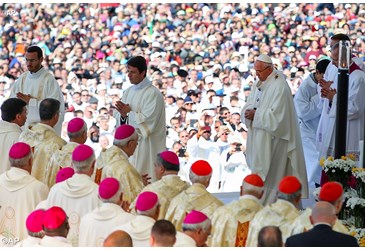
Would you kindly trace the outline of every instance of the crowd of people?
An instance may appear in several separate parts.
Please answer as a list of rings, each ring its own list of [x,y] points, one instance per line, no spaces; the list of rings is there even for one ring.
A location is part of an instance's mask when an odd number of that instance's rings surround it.
[[[314,208],[299,215],[300,199],[308,197],[308,188],[319,184],[319,167],[316,163],[307,179],[309,164],[331,154],[333,143],[332,129],[322,127],[334,121],[337,82],[333,74],[337,69],[339,40],[350,40],[355,68],[350,69],[350,92],[349,119],[352,126],[361,124],[364,114],[362,101],[365,53],[365,4],[266,4],[262,3],[220,4],[137,4],[122,4],[3,4],[0,14],[0,97],[2,124],[0,131],[2,163],[0,167],[0,186],[10,198],[12,190],[28,187],[38,194],[29,196],[21,214],[11,202],[0,227],[3,241],[26,238],[27,233],[39,239],[30,244],[48,244],[58,236],[62,246],[96,246],[112,244],[116,239],[105,239],[110,234],[124,239],[123,244],[138,246],[167,244],[178,246],[265,246],[264,237],[269,232],[279,247],[291,236],[318,224],[330,225],[336,231],[347,233],[334,215],[342,205],[343,189],[330,182],[337,194],[324,193]],[[319,101],[318,90],[324,102],[323,108],[310,112],[316,115],[316,124],[321,123],[319,141],[324,149],[320,154],[307,156],[313,145],[313,134],[303,136],[303,126],[309,122],[299,110],[308,106],[303,86],[312,87],[309,99]],[[243,217],[224,218],[232,212],[240,214],[232,204],[224,205],[212,192],[240,192],[244,202],[240,209],[251,203],[252,211]],[[95,243],[88,240],[98,227],[98,218],[107,214],[110,220],[119,217],[112,224],[102,224],[107,230]],[[38,226],[44,230],[32,231],[32,223],[23,223],[34,213],[48,221]],[[338,244],[356,246],[356,242],[340,234]],[[158,243],[165,228],[170,228],[168,240]],[[302,239],[287,240],[288,245],[304,244]],[[356,140],[349,147],[351,152],[359,151]],[[271,219],[278,228],[267,228]],[[314,87],[306,84],[311,80],[315,83]],[[78,205],[73,204],[74,199],[81,201]],[[349,137],[363,138],[361,134]],[[115,232],[110,230],[119,225]]]

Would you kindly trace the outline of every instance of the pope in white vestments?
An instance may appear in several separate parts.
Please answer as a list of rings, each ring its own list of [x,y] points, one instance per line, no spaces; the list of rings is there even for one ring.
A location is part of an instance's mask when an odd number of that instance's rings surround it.
[[[142,56],[137,56],[131,58],[127,63],[129,81],[134,84],[123,92],[122,101],[116,103],[116,112],[115,117],[117,121],[117,126],[121,125],[121,121],[125,122],[138,130],[139,138],[138,145],[134,154],[130,160],[132,164],[139,172],[142,175],[148,174],[151,178],[152,182],[156,180],[154,172],[154,165],[156,155],[166,149],[166,129],[165,106],[164,100],[160,90],[156,88],[146,76],[147,68],[146,60]]]
[[[123,210],[121,206],[123,201],[121,196],[122,188],[116,178],[106,178],[99,184],[99,196],[103,203],[103,204],[81,218],[79,236],[79,247],[102,247],[105,239],[113,230],[117,226],[127,223],[136,217],[135,216]]]
[[[301,139],[297,117],[294,106],[292,94],[283,74],[274,69],[271,59],[267,55],[263,54],[256,59],[255,68],[259,81],[255,83],[246,103],[241,112],[242,122],[246,124],[248,130],[247,147],[246,152],[247,162],[252,172],[260,175],[265,182],[265,191],[263,200],[264,204],[269,204],[275,201],[276,188],[279,182],[284,176],[293,175],[299,178],[303,186],[303,198],[307,198],[308,194],[306,169]]]
[[[10,157],[12,167],[7,171],[0,175],[0,203],[1,207],[0,212],[0,235],[9,239],[16,239],[22,240],[28,236],[25,222],[28,216],[35,208],[39,202],[47,198],[49,190],[47,186],[34,178],[30,174],[32,166],[32,154],[30,146],[19,141],[12,146],[9,152],[9,159]]]
[[[36,122],[40,122],[39,110],[40,102],[46,98],[53,98],[61,102],[60,109],[60,117],[55,127],[56,133],[61,136],[62,123],[64,119],[65,109],[63,95],[60,87],[54,76],[46,69],[42,65],[43,59],[42,50],[37,46],[32,46],[27,49],[26,56],[28,70],[19,77],[14,84],[11,91],[10,97],[17,97],[24,100],[28,103],[28,111],[27,124]]]

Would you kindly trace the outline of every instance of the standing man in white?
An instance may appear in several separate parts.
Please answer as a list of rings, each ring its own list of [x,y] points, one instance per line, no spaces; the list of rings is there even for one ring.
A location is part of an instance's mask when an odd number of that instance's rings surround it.
[[[264,204],[269,204],[275,201],[276,189],[280,181],[284,176],[293,175],[300,179],[302,184],[303,198],[307,198],[308,193],[307,182],[307,177],[304,157],[298,122],[291,92],[283,74],[276,70],[273,65],[271,58],[265,54],[261,54],[255,61],[254,66],[259,81],[255,83],[246,103],[241,112],[242,122],[245,123],[248,129],[247,148],[246,152],[247,162],[252,172],[260,175],[264,179],[266,189],[263,200]]]
[[[137,131],[139,135],[139,140],[138,145],[134,154],[130,159],[133,166],[135,166],[141,175],[149,174],[154,182],[156,178],[154,171],[154,164],[157,154],[166,149],[166,129],[165,106],[164,100],[160,91],[152,85],[151,81],[147,77],[147,63],[145,58],[141,56],[134,56],[127,62],[128,78],[133,85],[126,90],[123,95],[122,100],[116,103],[116,110],[115,117],[117,121],[117,127],[125,123],[133,126]]]
[[[53,98],[61,102],[59,119],[55,127],[56,133],[61,136],[62,123],[64,122],[65,106],[62,92],[54,76],[46,69],[42,66],[43,58],[43,53],[40,47],[36,46],[31,46],[27,48],[25,56],[28,70],[20,76],[14,84],[11,92],[10,97],[16,97],[25,101],[28,106],[28,115],[26,124],[40,121],[39,110],[40,102],[46,98]]]

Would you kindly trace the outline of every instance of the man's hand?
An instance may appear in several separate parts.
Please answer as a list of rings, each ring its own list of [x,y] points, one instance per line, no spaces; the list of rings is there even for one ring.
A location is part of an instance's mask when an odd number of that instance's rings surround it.
[[[321,79],[320,78],[319,83],[322,89],[326,89],[329,90],[331,85],[332,85],[333,81],[327,81],[323,79]]]
[[[329,99],[329,101],[333,101],[332,100],[334,96],[337,92],[336,89],[331,89],[333,88],[327,89],[322,88],[321,91],[321,95],[324,99],[325,98]]]
[[[250,120],[254,120],[254,118],[256,110],[254,109],[247,109],[245,112],[245,118]]]
[[[123,210],[129,213],[131,211],[130,206],[130,202],[123,200],[121,206]]]
[[[142,174],[142,179],[144,186],[146,186],[152,182],[150,181],[151,179],[148,174],[144,174],[143,176]]]
[[[120,101],[117,101],[116,104],[116,110],[123,116],[121,117],[126,117],[131,110],[130,106],[128,105],[130,104],[126,104]]]
[[[20,92],[19,92],[16,94],[17,98],[21,99],[27,103],[28,105],[29,103],[29,102],[31,98],[32,97],[28,94],[29,95],[26,95]]]

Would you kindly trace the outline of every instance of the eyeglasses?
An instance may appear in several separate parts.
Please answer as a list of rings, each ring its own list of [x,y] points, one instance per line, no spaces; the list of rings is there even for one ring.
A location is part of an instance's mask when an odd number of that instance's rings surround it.
[[[211,133],[211,131],[205,131],[202,133]]]
[[[269,66],[265,67],[264,69],[260,70],[255,69],[256,72],[261,74],[263,72],[267,69],[271,67]]]
[[[222,133],[222,135],[229,135],[229,133]]]
[[[0,84],[6,84],[6,82],[0,82]]]

